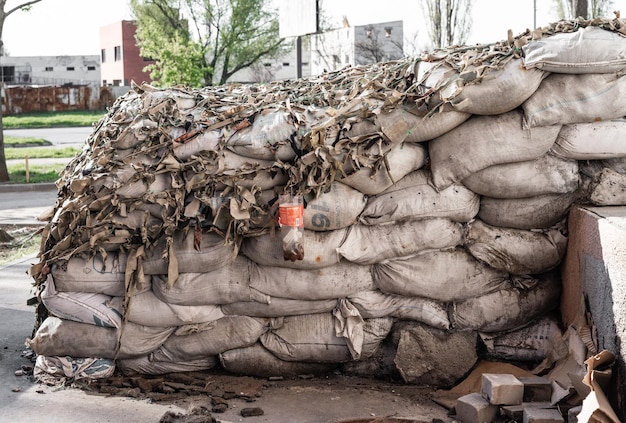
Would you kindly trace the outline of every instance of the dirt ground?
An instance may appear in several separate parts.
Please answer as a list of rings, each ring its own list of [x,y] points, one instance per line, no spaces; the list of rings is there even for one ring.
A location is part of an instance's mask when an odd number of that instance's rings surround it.
[[[40,238],[35,235],[42,227],[41,225],[37,226],[7,225],[0,225],[0,265],[4,264],[17,259],[26,254],[37,251],[39,246]]]

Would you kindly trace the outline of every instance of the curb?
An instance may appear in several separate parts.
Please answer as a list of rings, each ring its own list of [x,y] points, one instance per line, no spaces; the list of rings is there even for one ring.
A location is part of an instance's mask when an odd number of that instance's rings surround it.
[[[30,192],[53,191],[57,191],[57,186],[53,183],[44,183],[22,184],[0,183],[0,193]]]

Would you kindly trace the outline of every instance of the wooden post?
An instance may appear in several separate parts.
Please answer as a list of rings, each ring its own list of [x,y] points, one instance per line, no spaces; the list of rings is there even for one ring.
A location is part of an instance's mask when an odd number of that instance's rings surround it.
[[[25,173],[26,183],[29,183],[30,178],[29,177],[29,157],[27,156],[25,156]]]

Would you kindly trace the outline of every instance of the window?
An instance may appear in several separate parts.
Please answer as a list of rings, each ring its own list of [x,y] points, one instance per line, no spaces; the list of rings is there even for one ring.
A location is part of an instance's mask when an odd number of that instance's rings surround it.
[[[87,69],[89,71],[94,71],[96,70],[96,66],[88,66]]]
[[[75,69],[76,68],[72,66],[69,66],[65,69],[68,71],[74,71]]]
[[[113,85],[116,86],[122,86],[122,81],[120,80],[113,80]]]
[[[350,63],[350,60],[348,55],[346,55],[345,58],[345,63]]]
[[[47,72],[51,72],[53,71],[53,67],[49,66],[45,67],[44,71]]]
[[[101,61],[102,63],[106,62],[106,49],[101,49]]]
[[[301,65],[304,66],[308,66],[309,64],[309,62],[302,62]]]
[[[286,67],[291,65],[290,64],[289,62],[288,62],[283,62],[282,65]]]
[[[121,46],[115,46],[114,49],[114,61],[121,61],[122,57],[121,57],[122,55]]]
[[[103,80],[102,81],[102,86],[107,86],[107,80],[105,79]]]

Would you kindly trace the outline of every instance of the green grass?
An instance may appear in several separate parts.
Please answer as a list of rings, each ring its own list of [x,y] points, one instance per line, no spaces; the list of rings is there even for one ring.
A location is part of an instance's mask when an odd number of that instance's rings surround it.
[[[27,137],[18,137],[4,135],[4,144],[5,148],[10,147],[20,147],[43,146],[50,146],[53,144],[48,141],[44,139],[39,138]]]
[[[35,128],[56,127],[64,127],[91,126],[102,118],[107,113],[104,111],[77,111],[55,112],[44,112],[27,114],[13,115],[7,115],[3,117],[3,125],[5,129]]]
[[[74,147],[62,147],[58,148],[50,147],[23,147],[19,148],[5,148],[5,157],[7,160],[16,159],[23,159],[28,156],[30,159],[43,158],[71,158],[82,151],[81,149]]]
[[[29,166],[29,183],[48,183],[57,181],[59,178],[61,173],[65,167],[65,164],[50,164],[46,165],[35,165]],[[25,164],[14,164],[7,167],[11,184],[12,183],[21,184],[26,183],[26,177]]]

